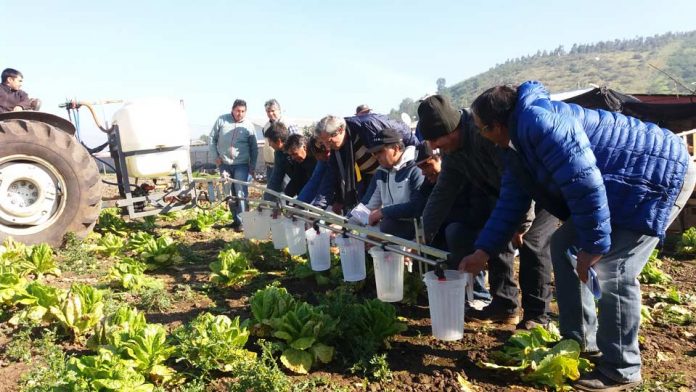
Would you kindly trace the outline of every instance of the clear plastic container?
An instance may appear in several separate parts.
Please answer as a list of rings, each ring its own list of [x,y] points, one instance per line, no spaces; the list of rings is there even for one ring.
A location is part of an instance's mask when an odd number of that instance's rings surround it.
[[[272,224],[271,210],[265,209],[260,211],[256,210],[254,211],[255,217],[255,231],[253,237],[257,240],[266,240],[271,232],[271,222]]]
[[[279,250],[287,247],[286,228],[289,221],[286,217],[279,217],[276,219],[271,219],[271,227],[272,239],[274,248]]]
[[[394,252],[382,250],[380,247],[372,247],[369,251],[373,259],[377,294],[377,298],[384,302],[397,302],[403,300],[404,262],[404,256]]]
[[[240,219],[244,230],[244,237],[248,239],[254,239],[255,229],[256,231],[256,226],[255,222],[256,220],[255,213],[251,211],[246,211],[239,214]]]
[[[444,270],[446,280],[440,281],[433,271],[426,273],[423,278],[427,288],[431,322],[432,326],[432,333],[435,338],[440,340],[449,341],[459,340],[463,337],[466,295],[473,299],[472,288],[473,281],[470,274],[466,273],[461,273],[455,270]]]
[[[366,277],[365,254],[364,243],[357,239],[349,237],[336,237],[335,240],[336,244],[340,251],[341,264],[344,280],[348,282],[354,282],[364,280]]]
[[[307,252],[307,248],[305,232],[305,222],[301,220],[294,221],[288,221],[286,225],[286,241],[289,253],[296,256],[304,254]]]
[[[323,271],[328,270],[331,266],[330,243],[330,236],[328,231],[324,228],[319,228],[319,232],[313,228],[311,228],[305,231],[309,252],[310,264],[313,271]]]
[[[191,135],[186,115],[182,105],[178,100],[161,98],[135,100],[127,103],[114,114],[112,121],[118,128],[123,153],[150,150],[150,152],[126,157],[126,165],[130,176],[142,178],[154,178],[173,174],[175,164],[178,172],[184,172],[190,168],[190,143]],[[176,150],[157,152],[158,149],[167,149],[176,147],[182,147]]]

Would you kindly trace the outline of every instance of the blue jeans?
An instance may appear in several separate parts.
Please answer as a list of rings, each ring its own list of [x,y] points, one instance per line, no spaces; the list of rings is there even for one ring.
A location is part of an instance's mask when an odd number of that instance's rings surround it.
[[[248,187],[237,184],[232,184],[228,191],[228,195],[236,197],[238,200],[230,200],[228,203],[228,207],[231,212],[234,212],[233,224],[237,225],[241,224],[238,215],[242,212],[246,211],[246,206],[247,204],[246,200],[248,193]],[[225,171],[229,174],[230,178],[247,182],[249,181],[249,165],[247,164],[234,165],[222,164],[219,168],[221,176],[224,171]]]
[[[556,291],[559,308],[560,332],[564,338],[570,338],[579,342],[585,351],[602,351],[602,356],[597,368],[606,376],[618,382],[635,382],[641,380],[641,360],[638,339],[640,321],[641,299],[640,285],[637,278],[653,250],[659,241],[658,237],[644,235],[627,229],[612,227],[611,248],[608,254],[604,255],[594,267],[599,278],[602,296],[596,303],[592,294],[585,284],[580,282],[565,254],[566,250],[575,243],[576,231],[573,223],[570,219],[558,229],[551,238],[551,252],[555,276]],[[696,181],[696,169],[693,164],[689,167],[683,188],[672,210],[670,220],[674,219],[685,204],[692,192]]]

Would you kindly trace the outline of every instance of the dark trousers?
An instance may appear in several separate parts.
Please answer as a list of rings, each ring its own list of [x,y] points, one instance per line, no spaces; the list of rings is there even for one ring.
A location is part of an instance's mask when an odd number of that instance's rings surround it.
[[[385,217],[379,222],[379,228],[382,233],[390,234],[407,240],[413,240],[415,237],[415,230],[414,226],[413,221],[393,219]]]
[[[519,249],[520,253],[520,264],[519,283],[522,294],[523,319],[529,319],[544,316],[549,312],[549,306],[552,296],[552,268],[549,243],[551,235],[558,229],[559,220],[543,209],[537,209],[535,219],[530,229],[524,236],[523,246]],[[491,306],[507,309],[510,313],[515,312],[518,306],[518,289],[514,279],[514,250],[510,244],[498,257],[492,257],[489,261],[489,282],[493,296]]]
[[[457,270],[459,263],[463,257],[473,253],[475,241],[480,231],[472,228],[461,222],[452,222],[443,224],[444,230],[444,234],[446,242],[446,248],[451,254],[448,263],[448,268]],[[473,294],[475,299],[488,301],[492,298],[490,292],[486,289],[485,280],[485,271],[482,271],[474,277]]]

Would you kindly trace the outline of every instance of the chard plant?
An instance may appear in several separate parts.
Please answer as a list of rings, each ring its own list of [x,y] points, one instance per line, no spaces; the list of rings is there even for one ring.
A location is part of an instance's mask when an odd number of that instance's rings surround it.
[[[221,251],[217,256],[217,260],[209,264],[209,267],[212,272],[210,276],[210,281],[220,286],[227,287],[238,286],[247,282],[259,272],[255,269],[252,269],[249,261],[243,253],[239,253],[232,248]]]
[[[321,310],[306,303],[300,303],[279,318],[275,318],[270,321],[273,331],[272,336],[285,341],[282,346],[281,363],[290,370],[299,374],[307,374],[313,366],[319,363],[329,363],[333,358],[335,348],[326,344],[336,333],[337,321],[325,314]]]
[[[388,339],[402,332],[406,331],[407,327],[405,323],[399,321],[396,314],[396,308],[392,305],[376,299],[367,300],[362,304],[354,304],[355,314],[352,319],[352,334],[360,339],[354,343],[360,344],[364,347],[372,347],[375,352],[382,347],[390,348]]]
[[[62,299],[58,305],[49,307],[51,315],[59,321],[62,328],[72,336],[75,341],[81,340],[85,334],[92,330],[103,317],[103,294],[97,289],[91,286],[77,283],[74,283],[71,287],[65,298]]]
[[[271,327],[271,320],[281,317],[296,306],[296,301],[292,295],[288,293],[286,289],[278,286],[278,282],[263,289],[257,291],[250,299],[251,310],[255,325],[251,328],[255,336],[266,337],[270,335]]]
[[[580,357],[580,346],[576,341],[569,339],[562,340],[556,327],[552,324],[548,330],[539,325],[528,331],[516,332],[503,347],[501,351],[494,351],[491,355],[492,362],[477,362],[478,367],[490,369],[504,369],[519,373],[523,381],[547,386],[559,390],[567,390],[569,386],[565,383],[569,380],[577,380],[580,376],[580,372],[590,371],[591,367],[590,362]]]
[[[223,315],[215,316],[209,313],[203,313],[186,325],[174,331],[173,335],[176,341],[177,353],[177,361],[186,361],[192,366],[199,369],[205,373],[215,370],[226,372],[230,372],[242,363],[256,360],[256,354],[243,348],[250,335],[245,323],[240,323],[239,317],[232,319]]]
[[[110,232],[107,232],[97,240],[96,244],[91,248],[99,254],[103,256],[111,257],[121,253],[122,249],[124,248],[125,244],[123,237],[114,234]]]
[[[167,236],[162,236],[156,239],[149,239],[143,246],[143,250],[140,256],[142,259],[148,263],[148,269],[155,269],[161,267],[167,266],[181,262],[182,258],[179,253],[178,249],[178,245],[174,240]]]

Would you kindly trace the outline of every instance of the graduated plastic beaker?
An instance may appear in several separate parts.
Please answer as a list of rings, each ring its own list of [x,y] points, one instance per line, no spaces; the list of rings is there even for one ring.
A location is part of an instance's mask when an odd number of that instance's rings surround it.
[[[254,220],[255,218],[254,227],[255,229],[253,234],[253,238],[257,240],[266,240],[271,230],[271,223],[272,219],[271,214],[271,210],[265,209],[259,211],[254,211]]]
[[[239,217],[242,223],[242,226],[244,230],[244,237],[248,239],[254,239],[254,234],[256,230],[256,220],[255,213],[251,211],[246,211],[239,214]]]
[[[286,241],[288,248],[289,253],[294,256],[301,255],[307,252],[306,238],[305,233],[305,222],[301,220],[297,220],[295,221],[288,221],[286,225]]]
[[[446,280],[439,280],[433,271],[427,272],[424,276],[424,280],[427,288],[431,322],[432,326],[432,333],[435,338],[446,341],[460,340],[463,337],[466,294],[473,298],[471,291],[473,281],[470,274],[466,273],[461,273],[456,270],[444,270]]]
[[[328,231],[324,228],[319,228],[318,232],[313,227],[305,231],[309,252],[310,264],[313,271],[323,271],[327,270],[331,267],[330,242],[330,236]]]
[[[288,219],[284,217],[279,217],[276,219],[271,219],[271,227],[272,239],[274,248],[279,250],[287,247],[286,231],[286,227],[288,223]]]
[[[369,251],[373,259],[377,294],[377,298],[384,302],[397,302],[403,300],[404,260],[404,256],[394,252],[384,250],[378,247],[372,247]]]
[[[364,243],[357,239],[349,237],[336,237],[335,242],[340,251],[341,264],[344,280],[348,282],[353,282],[362,280],[366,278],[365,254]]]

